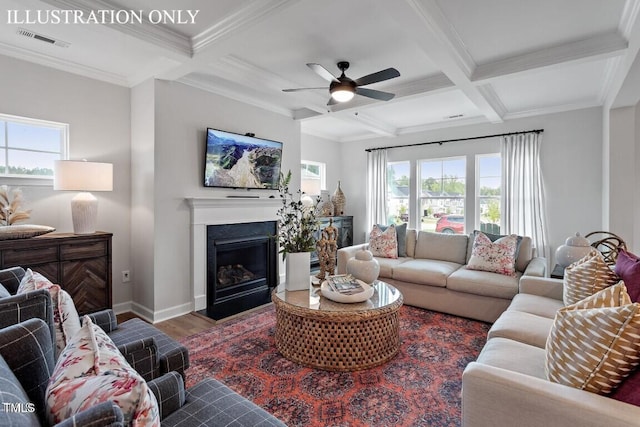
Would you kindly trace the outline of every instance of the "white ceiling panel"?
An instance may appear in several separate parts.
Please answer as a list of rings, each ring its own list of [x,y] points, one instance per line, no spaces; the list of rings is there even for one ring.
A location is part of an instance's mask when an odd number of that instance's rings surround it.
[[[477,107],[459,90],[453,90],[426,97],[418,97],[387,104],[379,103],[366,110],[366,115],[370,117],[398,128],[411,127],[462,118],[476,117],[481,115]]]
[[[517,113],[564,105],[596,105],[601,102],[602,85],[605,85],[608,60],[602,60],[597,62],[584,63],[576,64],[558,69],[549,70],[495,82],[493,86],[495,91],[503,103],[511,113]]]
[[[326,116],[320,119],[313,119],[302,122],[301,128],[302,132],[318,136],[337,141],[355,139],[368,136],[379,136],[363,129],[356,122],[348,119],[331,116]]]
[[[599,33],[616,32],[626,0],[538,0],[534,1],[518,0],[491,0],[479,1],[457,0],[437,0],[438,4],[477,64],[481,64],[572,41],[583,39]]]

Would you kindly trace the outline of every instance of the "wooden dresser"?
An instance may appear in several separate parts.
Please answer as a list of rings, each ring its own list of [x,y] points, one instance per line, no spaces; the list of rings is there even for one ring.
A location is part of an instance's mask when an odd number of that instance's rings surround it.
[[[32,238],[0,241],[0,268],[19,266],[29,268],[42,274],[54,283],[58,284],[70,294],[80,315],[112,307],[112,272],[111,263],[112,233],[97,232],[89,235],[77,235],[70,233],[51,233]]]

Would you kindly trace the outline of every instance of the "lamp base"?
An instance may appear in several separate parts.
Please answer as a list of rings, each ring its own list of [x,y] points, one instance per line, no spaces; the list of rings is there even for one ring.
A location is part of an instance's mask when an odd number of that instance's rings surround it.
[[[80,192],[71,201],[72,218],[73,224],[74,234],[92,234],[96,232],[98,199],[89,192]]]

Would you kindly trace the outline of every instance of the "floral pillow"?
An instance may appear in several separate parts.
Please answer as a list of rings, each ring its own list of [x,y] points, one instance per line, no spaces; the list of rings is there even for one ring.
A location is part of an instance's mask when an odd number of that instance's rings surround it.
[[[398,258],[398,249],[396,229],[394,224],[391,225],[383,231],[378,225],[374,225],[370,234],[369,249],[372,253],[375,256],[387,258]]]
[[[84,316],[82,327],[76,335],[71,338],[59,357],[46,390],[47,415],[51,425],[58,423],[97,404],[111,400],[121,408],[124,416],[125,425],[138,426],[160,426],[158,403],[144,380],[127,362],[111,340],[101,328],[93,324],[89,316]]]
[[[80,320],[74,303],[70,295],[58,285],[52,283],[40,273],[34,272],[28,268],[17,290],[17,294],[24,293],[39,289],[47,289],[51,297],[54,321],[54,327],[56,334],[56,355],[59,355],[66,345],[67,341],[77,333],[80,329]]]
[[[493,242],[483,232],[478,232],[475,237],[471,256],[466,267],[468,269],[492,272],[509,276],[515,276],[515,259],[517,248],[518,236],[514,234],[502,237]]]

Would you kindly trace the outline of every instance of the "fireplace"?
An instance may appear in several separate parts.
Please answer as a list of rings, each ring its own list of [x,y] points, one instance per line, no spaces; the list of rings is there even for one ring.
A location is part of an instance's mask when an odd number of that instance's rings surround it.
[[[216,225],[207,225],[207,298],[206,315],[217,320],[270,302],[271,290],[278,284],[278,267],[276,239],[277,225],[276,221],[263,221],[258,222]]]

